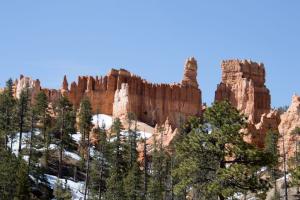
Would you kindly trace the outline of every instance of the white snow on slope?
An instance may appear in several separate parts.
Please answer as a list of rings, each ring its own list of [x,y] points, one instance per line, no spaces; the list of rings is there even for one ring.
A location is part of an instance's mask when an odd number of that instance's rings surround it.
[[[13,140],[12,147],[12,152],[17,156],[18,156],[19,142],[19,138],[20,134],[18,132],[15,136],[15,139]],[[27,142],[29,138],[31,135],[31,133],[22,133],[22,138],[21,147],[22,149],[25,148],[28,142]],[[8,145],[10,146],[11,140],[10,138],[9,141]]]
[[[61,181],[62,185],[65,185],[66,182],[67,188],[68,186],[71,190],[72,194],[72,199],[75,200],[82,200],[84,197],[84,193],[83,195],[84,189],[84,182],[75,182],[70,180],[64,179],[58,179]],[[58,177],[46,174],[45,173],[46,178],[50,185],[51,189],[54,189],[56,182],[57,184]]]
[[[110,129],[113,123],[113,119],[112,116],[107,115],[103,114],[97,114],[99,115],[94,115],[93,118],[93,124],[97,125],[97,122],[99,126],[102,127],[104,125],[105,125],[105,129]]]
[[[64,156],[67,156],[75,160],[80,161],[81,159],[81,158],[78,154],[68,151],[64,151]]]
[[[77,134],[72,134],[72,138],[78,145],[81,139],[81,133],[79,132],[75,133]]]

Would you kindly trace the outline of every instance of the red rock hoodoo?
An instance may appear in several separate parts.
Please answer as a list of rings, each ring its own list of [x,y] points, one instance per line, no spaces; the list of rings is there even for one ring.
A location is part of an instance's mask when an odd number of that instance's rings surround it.
[[[255,62],[244,60],[228,60],[222,62],[222,81],[218,86],[215,95],[215,101],[227,100],[240,111],[248,117],[249,126],[248,130],[251,134],[245,140],[263,147],[265,135],[268,130],[277,130],[280,120],[277,112],[271,110],[271,98],[269,90],[265,85],[265,69],[263,64],[259,64]]]
[[[282,135],[281,139],[283,139],[283,136],[284,137],[286,152],[288,158],[294,157],[297,149],[296,144],[296,143],[300,141],[300,135],[298,134],[293,134],[293,132],[296,128],[300,128],[300,96],[294,95],[292,98],[292,102],[290,106],[286,112],[281,115],[281,122],[279,126],[279,130],[281,135]],[[282,140],[281,140],[280,145],[279,143],[281,155],[283,155],[283,149]]]

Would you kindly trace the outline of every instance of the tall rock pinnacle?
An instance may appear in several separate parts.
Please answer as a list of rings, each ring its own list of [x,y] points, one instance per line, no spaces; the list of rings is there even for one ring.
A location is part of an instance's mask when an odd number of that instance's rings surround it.
[[[63,81],[62,88],[60,88],[64,91],[68,91],[68,83],[66,75],[65,74]]]
[[[190,86],[198,88],[197,75],[197,62],[195,58],[193,57],[191,57],[186,60],[186,61],[184,69],[184,74],[182,82],[183,87],[184,86]]]

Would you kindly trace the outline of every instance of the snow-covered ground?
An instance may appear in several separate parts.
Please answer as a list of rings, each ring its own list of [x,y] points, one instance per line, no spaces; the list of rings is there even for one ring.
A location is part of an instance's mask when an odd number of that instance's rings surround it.
[[[75,182],[71,180],[63,179],[59,179],[63,186],[66,182],[67,187],[69,187],[72,193],[72,199],[75,200],[82,200],[84,197],[84,182]],[[58,178],[58,177],[46,174],[45,176],[46,176],[47,181],[48,181],[51,188],[52,189],[54,189],[56,182],[57,184]]]
[[[81,159],[81,158],[78,154],[68,151],[64,151],[64,155],[69,157],[75,160],[80,161]]]
[[[113,119],[112,116],[107,115],[103,114],[97,114],[99,115],[94,115],[93,118],[93,124],[97,125],[97,124],[101,127],[105,126],[105,129],[110,129],[113,123]]]
[[[20,134],[18,132],[15,136],[15,137],[12,143],[12,152],[17,156],[18,156],[19,142],[19,138]],[[26,147],[28,145],[28,141],[31,135],[30,131],[29,133],[22,133],[22,138],[21,147],[22,149]],[[9,141],[8,145],[10,146],[11,142],[11,139],[9,139]]]
[[[75,133],[77,134],[72,134],[72,138],[78,145],[81,139],[81,133],[79,132]]]
[[[139,139],[150,139],[148,138],[152,137],[153,134],[151,133],[146,132],[142,131],[137,131],[138,140]],[[122,135],[124,136],[128,136],[128,131],[122,131],[121,134]]]

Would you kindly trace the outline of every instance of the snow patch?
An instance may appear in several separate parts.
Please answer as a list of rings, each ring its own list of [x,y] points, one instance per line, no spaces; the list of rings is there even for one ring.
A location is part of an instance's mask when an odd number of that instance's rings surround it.
[[[81,159],[81,157],[77,154],[72,152],[66,151],[64,151],[64,155],[69,157],[75,160],[80,161]]]
[[[62,184],[65,185],[66,182],[67,187],[69,187],[72,193],[72,199],[75,200],[82,200],[84,197],[84,182],[75,182],[71,180],[63,179],[59,179]],[[46,178],[49,183],[49,186],[52,188],[50,189],[54,189],[58,179],[58,177],[46,174],[45,173]]]
[[[113,123],[113,120],[112,116],[107,115],[103,114],[97,114],[99,115],[94,115],[93,118],[93,124],[96,125],[98,124],[100,127],[105,126],[105,129],[110,129]]]

